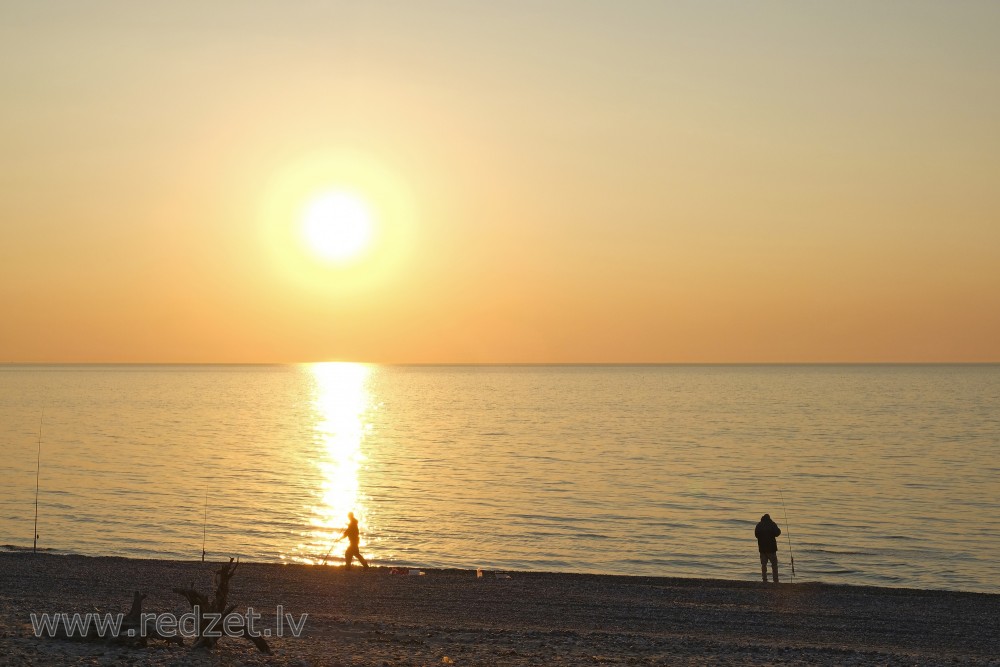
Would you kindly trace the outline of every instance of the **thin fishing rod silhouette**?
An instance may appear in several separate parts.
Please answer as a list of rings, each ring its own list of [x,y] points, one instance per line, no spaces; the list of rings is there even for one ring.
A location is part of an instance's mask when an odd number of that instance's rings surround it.
[[[203,546],[201,560],[203,562],[205,562],[206,551],[207,529],[208,507],[208,491],[206,488],[205,499],[204,513],[203,534]]]
[[[779,488],[779,495],[782,504],[785,524],[785,533],[788,544],[791,562],[792,582],[794,582],[795,574],[795,563],[790,536],[790,529],[787,517],[787,512],[783,498],[783,494]]]
[[[343,534],[342,536],[333,541],[321,564],[326,565],[328,559],[334,548],[336,544],[344,538]]]
[[[37,454],[36,461],[36,477],[35,510],[33,536],[33,554],[37,553],[37,542],[39,537],[38,532],[38,504],[39,490],[40,468],[40,458],[42,429],[42,425],[44,414],[44,409],[40,416]]]

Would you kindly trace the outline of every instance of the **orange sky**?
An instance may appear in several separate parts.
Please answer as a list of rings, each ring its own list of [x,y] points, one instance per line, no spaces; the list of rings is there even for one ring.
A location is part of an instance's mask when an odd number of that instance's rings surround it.
[[[809,362],[1000,361],[1000,5],[993,3],[577,3],[246,3],[6,3],[0,28],[0,362],[282,362],[335,360],[382,362]],[[296,241],[300,214],[311,195],[344,187],[368,200],[378,235],[369,251],[350,266],[327,266]]]

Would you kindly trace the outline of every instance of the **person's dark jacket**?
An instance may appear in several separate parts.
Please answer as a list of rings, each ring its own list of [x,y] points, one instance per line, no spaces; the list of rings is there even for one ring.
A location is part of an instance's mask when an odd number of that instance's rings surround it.
[[[777,551],[777,542],[776,538],[781,535],[781,530],[775,522],[768,517],[764,517],[755,527],[755,533],[758,543],[759,552],[764,553],[773,553]]]
[[[359,542],[359,530],[358,521],[355,519],[350,521],[348,526],[343,533],[342,537],[346,536],[352,546],[357,546]]]

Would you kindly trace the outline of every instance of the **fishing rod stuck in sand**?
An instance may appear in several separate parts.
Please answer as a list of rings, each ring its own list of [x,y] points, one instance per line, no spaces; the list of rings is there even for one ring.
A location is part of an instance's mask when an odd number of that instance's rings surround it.
[[[202,551],[201,560],[204,564],[206,553],[207,527],[208,509],[208,491],[206,488],[205,497],[204,511],[203,534],[203,547]]]
[[[38,442],[36,462],[36,482],[35,505],[34,527],[33,534],[33,554],[37,553],[38,529],[38,504],[39,490],[40,468],[40,457],[42,430],[42,425],[44,414],[44,410],[40,416]]]
[[[782,504],[784,517],[785,529],[786,538],[788,542],[791,563],[792,581],[794,584],[795,572],[795,564],[790,537],[790,530],[787,517],[787,512],[783,498],[783,494],[779,488],[779,495]]]

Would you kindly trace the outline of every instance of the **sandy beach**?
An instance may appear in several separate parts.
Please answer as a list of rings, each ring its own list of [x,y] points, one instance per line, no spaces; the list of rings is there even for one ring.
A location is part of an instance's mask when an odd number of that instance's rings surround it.
[[[212,653],[153,640],[146,649],[34,637],[30,613],[127,612],[135,589],[147,594],[143,612],[183,614],[190,611],[186,601],[170,589],[191,586],[210,593],[215,564],[13,553],[0,555],[0,663],[11,665],[374,665],[747,664],[1000,664],[1000,595],[797,583],[765,585],[760,582],[511,572],[507,579],[466,570],[423,570],[423,576],[393,575],[388,568],[356,569],[244,563],[233,579],[229,598],[241,614],[250,605],[263,617],[257,627],[270,632],[271,655],[264,655],[243,638],[224,638]],[[308,613],[301,636],[277,636],[275,613],[279,605],[296,621]]]

